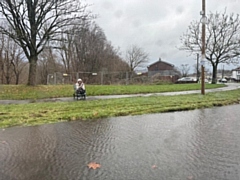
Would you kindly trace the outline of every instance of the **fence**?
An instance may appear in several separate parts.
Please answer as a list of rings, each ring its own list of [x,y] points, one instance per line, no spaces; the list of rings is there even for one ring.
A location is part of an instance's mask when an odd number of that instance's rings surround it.
[[[106,72],[102,71],[100,72],[77,72],[68,74],[64,73],[57,72],[52,74],[48,74],[47,79],[47,84],[71,84],[76,82],[78,78],[81,78],[87,84],[105,85],[116,84],[126,84],[124,85],[133,84],[143,84],[161,82],[169,82],[173,83],[177,80],[177,76],[157,76],[155,75],[149,78],[147,73],[143,74],[139,74],[128,72]]]
[[[123,84],[142,83],[146,83],[148,80],[147,75],[143,76],[138,75],[134,73],[134,74],[130,72],[106,72],[100,71],[102,72],[81,72],[69,73],[69,74],[57,72],[50,74],[47,75],[47,84],[68,84],[75,83],[79,77],[80,78],[83,79],[84,82],[88,84],[106,85],[113,84]]]
[[[52,74],[48,74],[47,77],[47,82],[48,86],[50,84],[70,84],[72,80],[72,78],[71,74],[62,73],[58,72],[56,72]]]

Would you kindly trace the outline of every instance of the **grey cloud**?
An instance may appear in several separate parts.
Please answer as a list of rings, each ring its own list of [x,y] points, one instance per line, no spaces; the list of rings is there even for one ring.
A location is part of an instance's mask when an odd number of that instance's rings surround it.
[[[182,14],[184,11],[184,7],[182,6],[178,6],[176,9],[176,13],[178,14]]]
[[[103,1],[105,2],[102,2],[102,7],[106,10],[110,10],[114,7],[112,2],[107,1]]]
[[[100,18],[95,20],[104,31],[109,41],[111,41],[114,46],[119,47],[122,52],[124,53],[128,46],[132,44],[136,44],[149,52],[150,61],[156,61],[160,56],[165,60],[177,64],[182,63],[195,64],[194,57],[190,56],[188,52],[179,51],[176,47],[180,44],[180,37],[187,29],[191,21],[196,20],[200,20],[201,1],[191,0],[123,0],[119,1],[107,0],[87,0],[88,3],[93,3],[92,12],[100,15]],[[209,13],[209,11],[216,12],[214,11],[222,12],[227,6],[227,11],[229,12],[239,13],[240,0],[208,0],[206,8]]]
[[[161,39],[160,39],[156,41],[156,45],[158,46],[162,46],[163,43]]]
[[[114,16],[117,18],[121,18],[123,15],[123,11],[121,10],[117,10],[116,12],[115,10]]]

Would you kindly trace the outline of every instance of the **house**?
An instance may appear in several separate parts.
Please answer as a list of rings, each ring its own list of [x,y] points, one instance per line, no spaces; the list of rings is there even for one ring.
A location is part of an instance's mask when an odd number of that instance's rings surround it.
[[[148,77],[151,77],[158,76],[160,80],[165,80],[173,82],[176,82],[177,80],[180,76],[180,74],[173,65],[167,62],[161,60],[161,58],[160,57],[158,61],[151,64],[147,67],[148,69]]]
[[[232,70],[232,80],[237,81],[239,82],[240,80],[240,67],[237,68]]]

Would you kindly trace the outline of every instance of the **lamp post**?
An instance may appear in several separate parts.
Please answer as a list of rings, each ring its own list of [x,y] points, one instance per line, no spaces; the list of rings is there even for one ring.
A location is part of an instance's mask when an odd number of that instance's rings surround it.
[[[204,72],[205,74],[204,70],[205,71],[204,65],[205,57],[205,25],[207,20],[206,19],[205,4],[205,0],[202,0],[202,9],[201,13],[202,17],[201,19],[202,27],[202,47],[201,62],[201,94],[204,95],[205,93],[205,77]]]

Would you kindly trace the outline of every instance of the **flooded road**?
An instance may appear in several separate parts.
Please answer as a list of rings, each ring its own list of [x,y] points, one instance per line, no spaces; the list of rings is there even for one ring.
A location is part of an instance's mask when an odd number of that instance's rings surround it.
[[[240,180],[240,174],[240,105],[233,105],[231,106],[221,107],[183,112],[166,113],[158,114],[103,119],[95,121],[77,121],[30,127],[20,127],[0,129],[0,180]],[[100,168],[94,169],[87,167],[92,162],[99,164]]]

